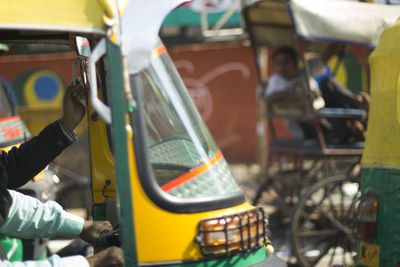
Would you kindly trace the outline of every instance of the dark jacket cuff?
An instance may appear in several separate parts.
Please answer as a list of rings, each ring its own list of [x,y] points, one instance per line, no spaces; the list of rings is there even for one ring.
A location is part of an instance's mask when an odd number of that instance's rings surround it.
[[[42,132],[38,135],[43,136],[47,139],[52,143],[56,144],[58,149],[63,150],[69,146],[73,143],[64,133],[58,121],[55,121],[42,130]]]

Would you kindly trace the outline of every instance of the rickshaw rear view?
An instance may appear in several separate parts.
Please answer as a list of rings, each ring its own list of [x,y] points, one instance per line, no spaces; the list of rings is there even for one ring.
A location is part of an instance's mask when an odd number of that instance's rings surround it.
[[[400,23],[396,24],[382,32],[378,45],[369,58],[371,69],[371,111],[368,125],[369,129],[362,161],[363,168],[362,177],[362,200],[357,217],[358,225],[358,257],[357,266],[398,266],[400,262],[399,251],[400,244],[398,240],[399,232],[398,222],[399,218],[399,190],[400,182],[398,169],[400,165],[399,158],[399,147],[400,143],[399,136],[400,127],[399,112],[400,107],[399,96],[399,77],[400,68],[399,61]]]

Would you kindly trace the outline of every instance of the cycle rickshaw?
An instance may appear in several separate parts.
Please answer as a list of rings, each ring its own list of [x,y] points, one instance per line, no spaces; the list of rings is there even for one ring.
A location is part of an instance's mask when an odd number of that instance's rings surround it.
[[[294,103],[289,96],[285,103],[267,103],[265,117],[269,127],[268,162],[264,178],[252,204],[261,204],[265,200],[278,211],[287,210],[281,217],[285,218],[282,223],[288,223],[292,248],[298,263],[304,266],[314,266],[322,261],[330,266],[334,264],[351,265],[355,262],[356,248],[356,213],[360,197],[360,162],[363,151],[364,143],[355,143],[342,145],[330,144],[321,130],[321,123],[327,118],[350,120],[368,115],[361,110],[315,108],[314,99],[310,85],[304,92],[304,103]],[[322,44],[329,42],[361,45],[371,49],[376,45],[383,30],[396,22],[399,12],[398,7],[364,3],[336,1],[264,0],[254,3],[243,10],[247,28],[257,57],[265,56],[265,48],[274,48],[285,45],[296,46],[302,53],[305,72],[310,75],[307,52],[320,52]],[[312,140],[296,140],[280,137],[274,132],[277,118],[292,119],[312,122],[317,137]],[[264,66],[259,65],[260,69],[265,71]]]

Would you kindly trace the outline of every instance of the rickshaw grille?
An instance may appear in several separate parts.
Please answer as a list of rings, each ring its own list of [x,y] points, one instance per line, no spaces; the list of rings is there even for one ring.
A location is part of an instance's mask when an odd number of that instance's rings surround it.
[[[201,252],[205,256],[229,256],[240,253],[254,251],[262,247],[267,242],[266,231],[267,221],[265,217],[264,209],[260,207],[241,213],[201,220],[198,225],[198,233],[195,241],[199,243]]]

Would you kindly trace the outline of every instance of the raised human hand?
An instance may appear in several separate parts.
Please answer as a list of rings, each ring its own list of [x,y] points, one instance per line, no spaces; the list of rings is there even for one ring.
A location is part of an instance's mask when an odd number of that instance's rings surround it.
[[[81,121],[86,111],[86,95],[87,91],[82,84],[79,79],[73,83],[68,86],[63,99],[63,114],[60,121],[65,130],[71,133]]]

